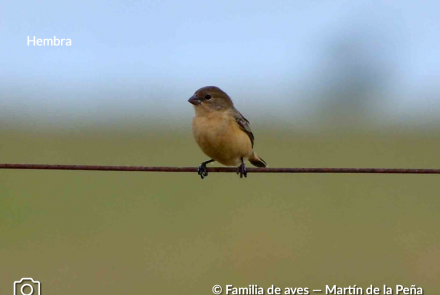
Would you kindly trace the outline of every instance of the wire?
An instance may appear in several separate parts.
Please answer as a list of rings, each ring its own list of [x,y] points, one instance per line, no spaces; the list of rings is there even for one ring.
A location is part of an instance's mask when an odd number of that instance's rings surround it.
[[[0,169],[13,169],[48,170],[74,170],[97,171],[127,171],[150,172],[198,172],[198,167],[174,167],[152,166],[110,166],[88,165],[62,165],[40,164],[0,164]],[[374,174],[440,174],[440,169],[414,169],[410,168],[406,169],[396,168],[247,168],[247,173],[351,173]],[[233,167],[210,167],[206,169],[209,172],[237,172],[237,168]]]

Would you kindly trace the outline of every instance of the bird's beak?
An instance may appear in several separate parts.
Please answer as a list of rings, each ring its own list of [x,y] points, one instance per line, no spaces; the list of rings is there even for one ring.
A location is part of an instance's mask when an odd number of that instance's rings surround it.
[[[200,105],[202,101],[194,94],[188,101],[189,102],[194,105],[197,106],[195,105]]]

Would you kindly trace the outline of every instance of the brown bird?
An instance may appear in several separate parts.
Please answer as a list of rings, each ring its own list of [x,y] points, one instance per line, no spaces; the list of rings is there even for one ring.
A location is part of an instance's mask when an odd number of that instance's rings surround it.
[[[253,151],[254,140],[254,136],[251,130],[249,121],[235,108],[231,99],[226,93],[219,88],[214,86],[209,86],[198,89],[188,101],[194,105],[195,113],[192,123],[192,128],[193,134],[197,143],[201,149],[211,160],[205,161],[199,166],[198,173],[202,179],[208,175],[206,164],[216,161],[226,166],[234,166],[239,165],[237,174],[240,174],[240,178],[247,177],[246,167],[244,161],[246,159],[255,166],[260,167],[267,167],[267,163]]]

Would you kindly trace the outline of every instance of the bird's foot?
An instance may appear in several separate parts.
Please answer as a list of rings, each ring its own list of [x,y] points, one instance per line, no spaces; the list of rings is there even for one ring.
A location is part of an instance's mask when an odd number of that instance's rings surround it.
[[[202,176],[201,177],[201,179],[204,179],[207,175],[208,177],[207,166],[206,168],[206,163],[202,163],[198,168],[198,175]]]
[[[241,175],[240,176],[240,178],[247,177],[247,172],[246,167],[243,161],[238,168],[237,174]]]

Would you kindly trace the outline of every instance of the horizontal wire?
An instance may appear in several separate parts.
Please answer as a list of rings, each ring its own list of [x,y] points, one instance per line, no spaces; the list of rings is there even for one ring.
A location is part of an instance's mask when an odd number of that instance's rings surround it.
[[[97,171],[127,171],[150,172],[198,172],[198,167],[174,167],[152,166],[123,166],[79,165],[33,164],[0,164],[0,169],[19,169],[42,170],[74,170]],[[396,168],[246,168],[247,172],[252,173],[352,173],[375,174],[440,174],[440,169],[416,169],[410,168],[406,169]],[[237,172],[237,168],[233,167],[207,167],[207,172]]]

